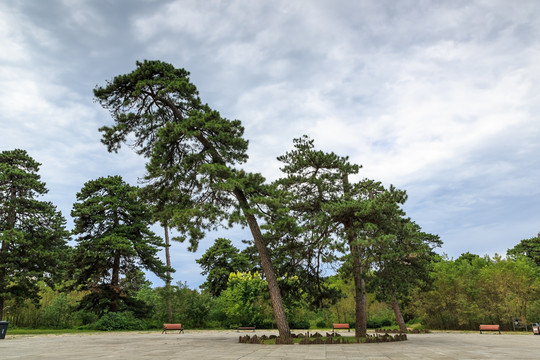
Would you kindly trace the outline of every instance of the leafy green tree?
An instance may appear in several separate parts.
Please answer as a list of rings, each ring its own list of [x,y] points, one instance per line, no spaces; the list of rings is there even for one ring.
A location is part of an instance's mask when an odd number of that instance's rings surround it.
[[[540,297],[540,274],[532,260],[524,256],[504,259],[497,255],[492,260],[487,256],[481,257],[467,252],[454,261],[446,259],[434,263],[434,280],[433,289],[427,292],[419,290],[414,292],[412,303],[412,310],[425,321],[428,327],[438,329],[477,329],[480,323],[497,323],[507,330],[513,329],[511,323],[513,318],[517,317],[530,322],[540,313],[540,301],[536,300]]]
[[[261,322],[261,301],[263,292],[267,285],[259,273],[244,272],[230,273],[227,287],[222,293],[220,300],[223,304],[224,310],[229,320],[233,326],[250,326]]]
[[[105,86],[94,89],[95,99],[109,111],[116,124],[100,128],[103,133],[103,143],[107,145],[109,151],[116,151],[128,140],[137,153],[148,158],[146,181],[156,181],[171,189],[176,189],[189,196],[189,204],[176,209],[169,225],[188,237],[193,251],[207,229],[214,228],[227,220],[231,223],[238,222],[249,226],[261,260],[261,265],[268,283],[269,291],[280,336],[285,339],[290,339],[290,332],[276,276],[257,219],[257,213],[253,203],[260,196],[264,196],[264,178],[259,174],[251,174],[234,168],[247,160],[247,141],[243,139],[243,128],[240,121],[224,119],[219,113],[200,101],[196,87],[189,81],[187,71],[159,61],[137,62],[137,68],[129,74],[117,76]]]
[[[246,255],[242,253],[232,244],[230,240],[222,238],[218,238],[210,248],[204,253],[202,257],[196,260],[203,270],[201,274],[206,277],[206,281],[201,286],[202,289],[206,289],[213,297],[219,297],[222,291],[226,289],[230,274],[232,273],[249,271],[253,267],[250,263]]]
[[[168,318],[166,300],[164,294],[165,290],[170,297],[173,312],[172,322],[182,323],[186,328],[200,328],[207,327],[210,323],[210,311],[216,308],[216,300],[206,293],[201,293],[196,290],[189,288],[186,283],[179,282],[175,285],[171,285],[169,290],[164,287],[153,288],[146,286],[139,291],[137,298],[147,304],[150,310],[147,314],[147,318],[151,318],[155,326],[161,326]]]
[[[6,300],[11,299],[21,302],[25,299],[32,299],[37,303],[39,290],[38,281],[43,280],[52,285],[61,271],[68,252],[67,242],[69,235],[65,228],[65,219],[52,203],[38,200],[38,197],[47,193],[45,183],[41,181],[38,173],[40,164],[30,157],[25,150],[16,149],[11,151],[4,151],[0,153],[0,305],[0,319],[2,318]]]
[[[79,192],[71,214],[74,219],[74,234],[78,235],[72,266],[74,284],[79,286],[84,290],[89,290],[90,294],[83,299],[82,306],[91,309],[100,314],[106,311],[113,312],[136,308],[137,304],[132,294],[130,297],[130,284],[140,283],[141,267],[165,279],[166,268],[156,255],[163,243],[149,228],[152,219],[149,209],[137,196],[137,188],[126,184],[119,175],[88,181]],[[135,291],[141,285],[135,285]]]
[[[507,253],[510,256],[514,256],[523,255],[528,257],[534,261],[538,267],[540,264],[540,232],[537,237],[535,237],[528,239],[521,240],[519,244],[518,244],[513,248],[508,250]]]
[[[495,255],[490,265],[482,268],[478,281],[481,289],[481,295],[478,300],[479,307],[483,308],[487,317],[492,321],[509,326],[514,318],[520,318],[523,322],[528,323],[533,322],[533,319],[529,319],[528,314],[537,313],[538,309],[533,310],[533,304],[538,304],[537,300],[540,296],[540,273],[537,266],[528,258],[524,256],[519,257],[515,259],[504,259],[497,255]]]

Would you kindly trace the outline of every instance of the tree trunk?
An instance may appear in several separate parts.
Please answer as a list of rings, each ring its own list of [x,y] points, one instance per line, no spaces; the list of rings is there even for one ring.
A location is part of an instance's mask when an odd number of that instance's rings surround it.
[[[267,281],[275,319],[279,331],[279,335],[283,340],[291,338],[290,330],[284,309],[281,295],[274,269],[272,265],[270,254],[267,248],[257,221],[254,215],[249,212],[249,205],[244,193],[241,189],[235,188],[234,193],[239,203],[248,222],[255,244],[260,256],[261,261],[261,265]]]
[[[171,301],[171,275],[170,270],[167,270],[166,293],[166,307],[168,323],[173,323],[173,317]],[[166,223],[163,225],[165,238],[166,247],[165,245],[166,262],[166,266],[171,269],[171,263],[169,247],[170,247],[170,242],[169,237],[168,226]]]
[[[4,315],[4,307],[5,301],[3,296],[0,296],[0,320],[2,320]]]
[[[111,286],[112,294],[113,298],[111,299],[110,308],[110,312],[117,312],[119,308],[118,299],[119,301],[119,283],[120,261],[120,250],[115,251],[112,273]]]
[[[367,333],[366,288],[363,273],[364,269],[361,263],[360,258],[361,255],[359,246],[354,243],[356,239],[356,235],[352,227],[351,219],[350,218],[343,222],[346,232],[347,239],[353,259],[353,273],[355,289],[355,335],[357,338],[366,337]],[[342,179],[343,183],[344,197],[345,200],[350,200],[350,188],[348,176],[347,174],[343,174]]]
[[[367,303],[366,298],[366,290],[365,281],[363,277],[363,272],[364,270],[360,260],[361,255],[360,250],[358,245],[354,244],[355,238],[355,234],[350,230],[350,226],[349,222],[344,224],[347,234],[347,240],[349,244],[351,255],[353,259],[353,274],[355,289],[355,336],[359,338],[362,337],[366,337],[367,333],[367,314],[366,307]]]
[[[392,306],[395,316],[397,322],[399,326],[399,328],[402,333],[406,333],[407,332],[407,328],[403,317],[400,308],[399,304],[396,300],[392,300]]]
[[[5,291],[4,290],[3,288],[6,284],[5,280],[7,271],[5,267],[7,265],[5,264],[0,264],[0,284],[1,292]],[[8,241],[4,239],[3,241],[2,239],[2,244],[0,250],[0,259],[5,256],[6,258],[7,256]],[[0,320],[2,320],[4,315],[5,297],[0,295]]]
[[[272,264],[269,252],[264,242],[260,228],[255,217],[251,212],[250,206],[244,193],[240,188],[235,187],[233,192],[248,223],[257,249],[261,259],[261,265],[267,281],[274,314],[280,337],[287,341],[291,339],[290,329],[288,323],[284,309],[280,291]],[[216,149],[203,135],[200,134],[196,137],[203,146],[210,154],[215,163],[225,165],[226,163],[222,157]],[[159,100],[172,110],[176,119],[182,122],[183,118],[180,110],[167,98],[160,97]]]
[[[360,261],[358,251],[352,251],[353,259],[353,272],[355,287],[355,337],[366,337],[367,333],[367,318],[366,305],[367,303],[366,298],[365,281],[361,274],[363,270]]]
[[[3,264],[0,267],[0,288],[6,285],[5,279],[6,281],[7,271],[5,261],[1,257],[8,257],[8,252],[9,242],[14,240],[14,235],[12,231],[8,237],[11,237],[11,239],[3,239],[0,250],[0,258]],[[16,189],[12,184],[10,191],[10,204],[9,211],[7,219],[7,228],[8,232],[15,229],[16,221],[16,211],[14,205],[16,197]],[[2,320],[4,315],[5,297],[0,295],[0,320]],[[0,293],[4,291],[4,289],[1,289]]]

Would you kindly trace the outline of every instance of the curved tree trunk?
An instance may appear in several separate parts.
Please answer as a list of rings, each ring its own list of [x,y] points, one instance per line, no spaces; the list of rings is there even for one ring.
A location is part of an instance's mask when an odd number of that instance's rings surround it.
[[[397,323],[398,323],[400,331],[404,333],[406,333],[407,332],[407,328],[403,317],[400,308],[399,304],[396,300],[392,300],[392,308],[393,308]]]
[[[261,265],[268,283],[270,297],[276,322],[279,332],[281,338],[287,341],[291,338],[290,334],[290,330],[284,309],[280,291],[272,264],[269,252],[264,242],[260,228],[255,217],[251,212],[249,203],[242,189],[235,187],[233,192],[247,220],[257,249],[261,259]],[[226,163],[223,158],[207,138],[200,133],[196,138],[210,154],[215,163],[225,165]],[[158,97],[161,102],[172,110],[175,117],[178,121],[182,121],[184,118],[179,108],[169,99],[165,97]]]
[[[261,265],[267,281],[274,314],[280,337],[287,340],[291,338],[290,329],[284,309],[281,295],[277,280],[271,260],[270,254],[267,248],[257,221],[254,215],[249,212],[249,205],[245,196],[241,189],[235,188],[234,193],[245,215],[261,260]]]

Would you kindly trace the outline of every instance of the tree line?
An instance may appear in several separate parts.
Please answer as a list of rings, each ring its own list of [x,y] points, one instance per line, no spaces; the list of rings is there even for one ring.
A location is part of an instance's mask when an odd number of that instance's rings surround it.
[[[3,151],[0,158],[0,205],[2,209],[0,265],[0,316],[9,300],[18,305],[31,298],[37,303],[46,286],[60,285],[65,294],[76,294],[77,309],[91,315],[85,321],[108,322],[125,313],[137,320],[159,307],[156,296],[164,301],[165,314],[161,321],[174,321],[180,293],[191,301],[195,313],[203,311],[195,305],[202,295],[220,303],[222,324],[243,325],[248,319],[235,317],[233,309],[243,304],[248,308],[260,307],[257,313],[268,314],[284,339],[290,338],[290,320],[296,317],[294,309],[321,311],[340,302],[348,289],[353,292],[355,336],[367,334],[369,294],[391,306],[398,325],[403,331],[406,327],[401,306],[408,305],[414,291],[428,292],[434,282],[433,272],[437,263],[434,249],[441,244],[438,236],[426,233],[401,209],[407,198],[406,192],[370,179],[358,179],[360,165],[350,163],[348,157],[316,149],[314,141],[306,136],[293,140],[293,149],[279,157],[283,177],[269,184],[261,174],[247,172],[240,167],[247,159],[248,141],[243,138],[243,127],[240,121],[227,119],[201,101],[187,71],[159,61],[137,62],[135,70],[94,89],[95,100],[111,114],[113,125],[100,128],[103,142],[111,153],[126,144],[146,160],[146,172],[139,187],[126,184],[120,176],[109,176],[88,181],[79,192],[71,213],[75,226],[70,233],[65,228],[65,220],[52,204],[37,199],[47,191],[38,174],[39,165],[23,150]],[[207,231],[235,224],[249,227],[252,235],[243,258],[227,259],[227,266],[219,266],[208,252],[199,261],[208,278],[203,293],[194,292],[183,285],[172,286],[169,229],[179,234],[171,240],[188,241],[193,252]],[[150,271],[165,281],[164,288],[148,289],[142,270]],[[326,267],[338,268],[339,278],[350,280],[351,286],[335,286],[336,278],[325,276]],[[165,238],[161,239],[149,229],[156,222],[164,228]],[[166,251],[165,263],[156,255],[163,246]],[[66,245],[71,236],[75,237],[76,247]],[[224,244],[219,238],[214,246]],[[244,309],[237,314],[251,313]]]

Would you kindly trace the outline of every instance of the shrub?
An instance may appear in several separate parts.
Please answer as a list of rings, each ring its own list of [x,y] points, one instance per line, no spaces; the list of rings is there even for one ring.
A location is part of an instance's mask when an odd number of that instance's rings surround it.
[[[140,320],[135,318],[132,313],[128,312],[118,313],[109,312],[102,316],[92,327],[96,330],[104,331],[121,330],[144,330],[148,328],[147,324]]]
[[[377,329],[382,327],[382,322],[378,319],[371,319],[367,320],[367,328],[373,329]]]
[[[332,326],[330,325],[326,322],[327,321],[322,320],[321,320],[317,322],[316,325],[317,328],[328,328]]]
[[[296,320],[298,321],[291,322],[290,327],[292,329],[308,329],[310,328],[310,324],[309,321],[303,320]]]

